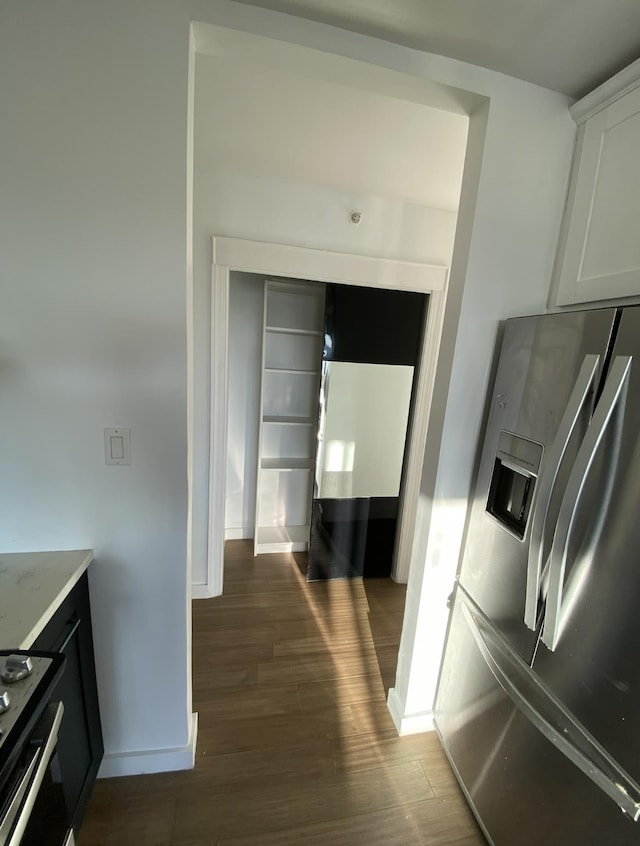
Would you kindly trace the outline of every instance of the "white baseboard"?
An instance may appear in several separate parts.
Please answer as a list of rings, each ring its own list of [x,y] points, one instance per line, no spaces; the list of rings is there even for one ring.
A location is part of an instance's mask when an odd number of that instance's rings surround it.
[[[433,715],[433,711],[430,710],[414,714],[405,715],[403,705],[397,693],[395,688],[391,688],[388,693],[387,706],[397,731],[400,736],[429,732],[434,730]]]
[[[168,748],[112,754],[105,754],[98,773],[98,778],[106,778],[193,769],[195,762],[195,754],[198,729],[198,713],[192,713],[191,719],[188,744],[184,747]]]
[[[237,527],[233,528],[225,528],[225,541],[229,540],[252,539],[253,537],[253,531],[251,527]]]
[[[192,584],[191,589],[191,599],[208,599],[214,597],[214,593],[212,593],[207,584]]]

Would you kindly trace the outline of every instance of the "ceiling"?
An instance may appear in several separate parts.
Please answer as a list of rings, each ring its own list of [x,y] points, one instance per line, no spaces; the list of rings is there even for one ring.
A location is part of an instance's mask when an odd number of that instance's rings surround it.
[[[640,57],[640,0],[238,0],[246,4],[279,11],[482,66],[579,98]]]

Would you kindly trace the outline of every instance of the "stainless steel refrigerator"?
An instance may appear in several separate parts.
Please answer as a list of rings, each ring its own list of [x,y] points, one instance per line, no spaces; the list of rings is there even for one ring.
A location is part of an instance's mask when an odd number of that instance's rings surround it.
[[[623,846],[640,843],[640,308],[606,309],[513,319],[506,325],[459,576],[457,580],[435,707],[435,725],[457,776],[488,840],[496,846]]]

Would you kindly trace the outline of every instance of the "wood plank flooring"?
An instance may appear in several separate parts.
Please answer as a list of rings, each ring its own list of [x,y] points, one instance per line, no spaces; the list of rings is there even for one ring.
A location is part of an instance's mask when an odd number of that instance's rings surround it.
[[[80,846],[144,845],[157,846],[323,846],[328,843],[356,846],[478,846],[484,843],[434,734],[398,738],[386,708],[386,692],[394,682],[405,595],[405,589],[389,580],[339,581],[307,584],[301,572],[305,556],[271,555],[254,559],[248,541],[227,542],[225,553],[225,594],[220,598],[193,602],[193,708],[200,713],[196,767],[192,771],[98,781],[79,840]]]

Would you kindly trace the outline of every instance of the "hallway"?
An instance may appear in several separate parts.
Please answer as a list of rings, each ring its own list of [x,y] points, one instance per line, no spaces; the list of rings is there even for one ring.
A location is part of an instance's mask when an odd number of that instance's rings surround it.
[[[254,559],[250,541],[229,541],[225,547],[225,596],[193,602],[194,708],[200,714],[196,766],[194,771],[100,781],[96,788],[80,838],[80,846],[147,844],[157,846],[319,846],[328,842],[349,846],[480,846],[483,842],[434,734],[398,738],[385,705],[386,691],[393,686],[406,589],[386,579],[306,583],[295,558],[303,564],[304,556],[272,555]]]

